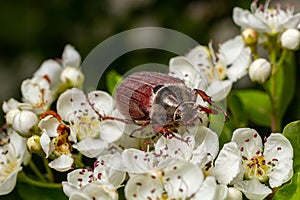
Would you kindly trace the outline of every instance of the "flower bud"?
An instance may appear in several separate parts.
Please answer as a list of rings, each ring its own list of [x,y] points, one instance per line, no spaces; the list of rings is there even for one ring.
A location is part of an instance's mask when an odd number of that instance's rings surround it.
[[[84,75],[83,74],[80,70],[81,69],[70,67],[66,67],[61,74],[60,78],[63,83],[66,83],[70,86],[81,87],[83,83],[84,79]]]
[[[34,135],[29,138],[28,137],[27,144],[27,148],[30,153],[35,153],[39,155],[45,155],[45,154],[42,149],[40,142],[40,137],[38,135]]]
[[[248,29],[244,29],[242,32],[242,37],[246,45],[252,45],[256,43],[257,43],[258,39],[258,35],[256,31],[255,30],[251,28],[246,28]]]
[[[16,114],[20,112],[22,112],[18,109],[12,109],[10,110],[9,110],[5,116],[6,120],[6,122],[9,126],[10,125],[13,123],[13,120]]]
[[[12,120],[12,126],[14,130],[18,132],[21,136],[25,137],[29,137],[31,134],[31,129],[35,127],[39,121],[37,115],[34,113],[33,112],[24,110],[25,111],[20,111],[15,114]]]
[[[265,59],[264,58],[260,58],[258,59],[257,59],[250,65],[249,70],[249,75],[251,80],[254,81],[261,83],[263,83],[270,77],[271,73],[271,66],[269,62]]]
[[[295,50],[299,49],[300,37],[300,33],[297,29],[289,28],[291,29],[287,29],[281,36],[281,41],[282,47],[291,50]]]

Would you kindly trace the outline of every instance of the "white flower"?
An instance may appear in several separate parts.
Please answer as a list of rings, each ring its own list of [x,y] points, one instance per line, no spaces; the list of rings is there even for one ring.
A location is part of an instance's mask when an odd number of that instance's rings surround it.
[[[74,147],[81,151],[85,155],[89,157],[98,157],[108,143],[118,140],[121,136],[123,132],[110,120],[101,120],[103,116],[108,115],[112,112],[113,108],[113,100],[111,96],[107,93],[102,91],[95,91],[91,92],[86,95],[80,90],[76,88],[73,88],[68,90],[61,94],[57,102],[57,110],[58,114],[62,117],[62,120],[67,121],[70,125],[71,131],[76,137],[80,141]]]
[[[176,57],[171,59],[169,64],[170,68],[170,75],[182,79],[188,87],[204,90],[208,95],[212,96],[214,101],[219,101],[225,98],[231,89],[233,83],[247,74],[247,69],[251,61],[251,53],[250,48],[246,47],[241,36],[236,36],[236,37],[221,44],[218,51],[214,51],[210,42],[209,48],[202,46],[198,46],[187,53],[185,57]]]
[[[21,87],[21,92],[23,97],[22,101],[25,103],[21,103],[19,106],[21,109],[32,110],[38,114],[40,114],[46,111],[50,106],[53,101],[53,94],[51,90],[50,89],[50,84],[47,78],[43,77],[33,77],[32,79],[28,79],[23,81]]]
[[[45,154],[47,159],[50,155],[53,159],[49,164],[50,167],[55,169],[58,171],[66,171],[73,168],[72,167],[74,160],[72,156],[71,149],[71,144],[69,140],[70,136],[70,129],[67,125],[63,124],[61,120],[57,114],[53,112],[48,113],[50,114],[45,114],[41,120],[38,125],[41,130],[42,130],[42,134],[40,138],[40,143],[41,147]]]
[[[253,1],[251,5],[251,12],[237,7],[233,11],[233,19],[235,23],[243,28],[252,28],[257,31],[263,33],[268,33],[272,34],[282,32],[286,29],[291,28],[297,28],[300,21],[300,13],[294,14],[294,7],[289,5],[288,4],[286,9],[282,9],[278,3],[276,8],[269,8],[269,2],[271,1],[266,1],[265,5],[257,6],[257,1]]]
[[[261,137],[255,130],[247,128],[240,128],[233,132],[232,142],[225,144],[218,157],[215,163],[215,167],[213,172],[219,182],[223,184],[234,184],[235,188],[240,190],[245,194],[247,198],[254,199],[263,199],[273,191],[264,184],[267,184],[272,188],[278,187],[290,180],[293,174],[293,150],[291,145],[287,138],[285,138],[281,133],[273,133],[268,137],[263,149]]]
[[[282,47],[291,50],[295,50],[299,49],[300,41],[300,34],[299,30],[291,28],[289,29],[287,29],[281,36],[281,41]]]
[[[44,61],[39,68],[34,74],[33,76],[36,77],[44,77],[48,79],[50,83],[50,87],[52,91],[56,91],[56,90],[59,86],[61,83],[59,78],[61,73],[63,69],[61,65],[58,61],[51,59]]]
[[[60,79],[62,82],[74,87],[78,87],[81,88],[84,80],[84,76],[80,69],[81,57],[79,53],[75,50],[73,46],[69,45],[66,45],[63,52],[62,57],[62,63],[64,67],[64,68],[60,76]]]
[[[261,83],[263,83],[270,77],[271,73],[271,65],[267,60],[263,58],[258,58],[260,59],[257,59],[250,65],[249,70],[249,75],[251,80],[254,81]]]
[[[64,193],[71,199],[79,199],[94,200],[94,199],[101,200],[117,200],[118,198],[117,187],[118,189],[123,181],[124,181],[126,173],[120,170],[119,165],[117,162],[121,160],[119,154],[115,154],[113,155],[106,155],[99,158],[94,164],[94,168],[89,170],[85,169],[78,169],[74,170],[68,174],[67,181],[62,182],[63,188]]]
[[[16,184],[18,172],[22,169],[21,165],[26,151],[25,139],[18,135],[17,133],[13,132],[9,133],[1,132],[0,144],[0,195],[4,195],[10,193],[14,188]]]
[[[32,135],[31,130],[33,127],[37,125],[39,120],[36,114],[33,112],[25,110],[10,110],[6,115],[7,123],[12,125],[12,128],[16,131],[22,136],[25,137],[29,137]]]
[[[68,87],[81,87],[83,83],[84,77],[80,69],[81,58],[80,54],[76,51],[74,47],[68,44],[64,47],[64,50],[62,54],[62,59],[60,60],[55,60],[51,59],[44,61],[38,70],[34,73],[34,77],[43,77],[48,79],[51,86],[51,89],[54,93],[58,89],[61,84],[68,84]]]
[[[138,200],[151,199],[195,199],[199,200],[204,199],[209,199],[213,200],[218,199],[225,199],[227,193],[226,186],[217,185],[216,181],[214,177],[207,177],[205,180],[202,170],[197,166],[189,162],[181,160],[177,160],[170,163],[163,168],[159,170],[154,171],[147,173],[138,174],[131,176],[127,183],[125,187],[125,195],[127,199],[134,199]]]

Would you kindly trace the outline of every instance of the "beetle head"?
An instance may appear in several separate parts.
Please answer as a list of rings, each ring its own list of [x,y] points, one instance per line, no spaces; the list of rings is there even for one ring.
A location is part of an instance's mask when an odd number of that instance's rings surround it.
[[[182,102],[184,103],[179,104],[174,113],[173,118],[174,122],[183,125],[192,125],[193,122],[197,119],[199,114],[195,102]]]

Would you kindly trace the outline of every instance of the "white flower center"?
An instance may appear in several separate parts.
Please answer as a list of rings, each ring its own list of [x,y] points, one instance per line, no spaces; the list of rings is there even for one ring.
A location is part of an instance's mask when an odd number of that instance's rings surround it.
[[[86,112],[81,115],[77,116],[77,118],[76,120],[71,122],[71,125],[73,129],[76,133],[79,140],[81,140],[87,137],[97,138],[99,137],[100,123],[95,116],[90,114],[87,112]]]

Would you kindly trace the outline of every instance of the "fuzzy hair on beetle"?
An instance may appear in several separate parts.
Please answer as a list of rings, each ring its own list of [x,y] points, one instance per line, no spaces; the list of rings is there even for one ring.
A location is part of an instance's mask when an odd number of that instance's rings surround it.
[[[115,120],[130,124],[134,124],[139,126],[141,130],[145,129],[148,125],[152,127],[155,133],[159,133],[167,137],[175,137],[179,127],[184,126],[191,126],[195,124],[196,120],[201,120],[201,113],[216,114],[220,111],[224,113],[226,121],[228,120],[228,116],[225,111],[218,107],[204,91],[197,89],[193,90],[187,87],[183,81],[177,78],[165,74],[154,72],[136,72],[125,78],[117,87],[115,91],[115,101],[117,110],[126,118],[124,119],[106,116],[102,116],[102,120]],[[203,106],[196,103],[197,95],[214,108],[212,108]],[[134,137],[134,131],[130,136]]]

